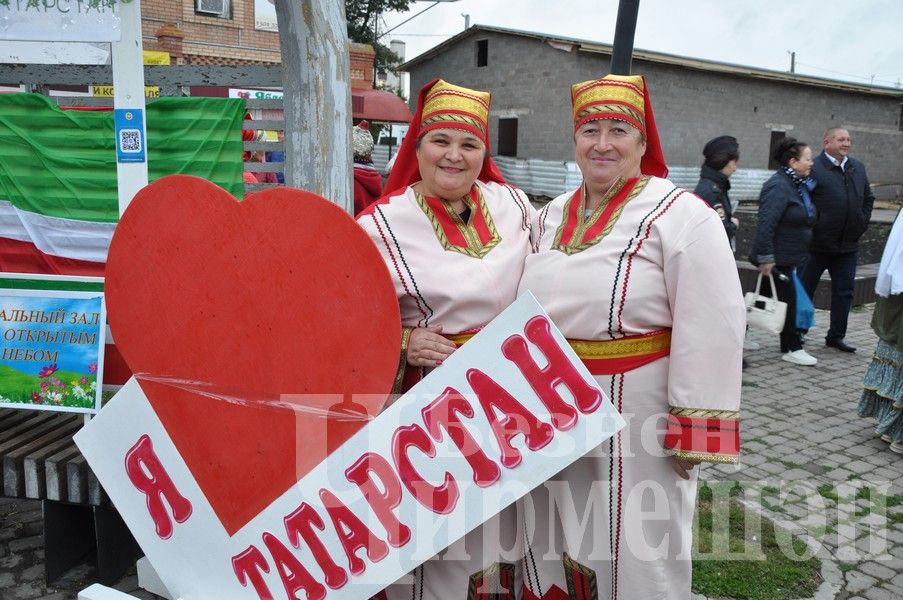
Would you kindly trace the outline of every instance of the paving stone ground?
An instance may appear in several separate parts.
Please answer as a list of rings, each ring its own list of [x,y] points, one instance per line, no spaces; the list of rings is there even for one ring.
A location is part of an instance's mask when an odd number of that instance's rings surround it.
[[[96,569],[86,563],[72,569],[49,587],[44,581],[44,555],[41,505],[39,501],[0,498],[0,600],[70,600],[77,597],[78,592],[96,581]],[[130,593],[144,600],[151,600],[157,597],[139,590],[135,574],[129,574],[113,586],[119,590]]]
[[[700,474],[703,479],[740,481],[749,507],[772,519],[807,541],[813,553],[822,560],[824,582],[815,597],[828,600],[903,598],[903,455],[895,454],[875,435],[872,420],[856,417],[863,376],[878,340],[869,327],[873,306],[855,308],[851,314],[846,341],[859,349],[852,355],[824,346],[824,337],[830,314],[817,310],[817,326],[808,334],[805,349],[820,361],[815,367],[795,366],[780,359],[778,337],[751,331],[749,337],[763,346],[760,350],[747,352],[748,367],[744,372],[741,417],[742,458],[740,466],[706,466]]]
[[[812,550],[823,562],[823,583],[815,597],[820,600],[874,600],[903,598],[903,501],[903,460],[903,456],[890,452],[886,443],[875,437],[871,421],[856,416],[863,375],[877,341],[869,326],[872,306],[852,312],[847,342],[860,349],[853,355],[825,347],[823,338],[829,316],[825,311],[817,311],[817,327],[809,333],[805,349],[820,360],[816,367],[799,367],[780,360],[777,337],[752,332],[749,337],[762,345],[762,349],[747,353],[750,365],[744,373],[742,420],[743,457],[739,466],[705,466],[699,476],[704,480],[732,480],[741,482],[747,505],[807,540]],[[93,582],[97,574],[88,564],[73,569],[52,586],[44,585],[40,503],[0,498],[0,600],[60,600],[76,598],[77,592]],[[114,586],[145,600],[156,597],[138,589],[135,574],[129,574]]]

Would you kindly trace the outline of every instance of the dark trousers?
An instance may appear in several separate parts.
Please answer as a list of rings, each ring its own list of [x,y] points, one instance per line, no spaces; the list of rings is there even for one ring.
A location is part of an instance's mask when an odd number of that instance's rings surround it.
[[[823,272],[827,269],[831,280],[830,326],[826,336],[826,340],[836,340],[844,338],[847,330],[848,317],[852,304],[856,268],[858,255],[858,251],[847,253],[834,253],[810,252],[808,260],[802,265],[798,274],[804,287],[811,298],[814,298],[814,293]]]
[[[790,266],[776,265],[771,273],[775,282],[778,300],[787,303],[787,311],[784,326],[779,336],[781,353],[791,352],[802,349],[802,344],[799,332],[796,327],[796,289],[792,279],[794,267]],[[762,287],[760,294],[765,295],[771,295],[770,284],[768,278],[763,278]]]

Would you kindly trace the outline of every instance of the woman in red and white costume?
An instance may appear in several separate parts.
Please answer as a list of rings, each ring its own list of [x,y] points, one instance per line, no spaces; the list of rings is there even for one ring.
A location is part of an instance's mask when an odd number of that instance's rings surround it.
[[[405,392],[429,370],[439,365],[455,348],[488,323],[514,301],[525,258],[530,251],[530,227],[535,214],[524,192],[506,184],[489,154],[489,116],[490,94],[435,80],[420,91],[417,109],[385,188],[389,193],[358,215],[358,220],[380,251],[390,271],[400,305],[403,329],[403,342],[396,391]],[[514,598],[521,587],[517,551],[510,551],[517,542],[517,524],[513,506],[413,572],[410,577],[385,589],[382,597],[434,599],[484,597],[487,592],[497,593],[496,599]],[[461,559],[463,547],[470,559]]]
[[[582,187],[559,196],[542,209],[533,228],[535,251],[526,261],[519,292],[532,291],[627,421],[627,428],[532,492],[523,502],[526,513],[525,599],[686,599],[690,598],[692,525],[696,494],[696,465],[701,461],[736,463],[739,450],[738,416],[745,312],[735,263],[718,215],[699,198],[664,179],[667,172],[644,77],[612,75],[571,86],[577,161],[584,179]]]

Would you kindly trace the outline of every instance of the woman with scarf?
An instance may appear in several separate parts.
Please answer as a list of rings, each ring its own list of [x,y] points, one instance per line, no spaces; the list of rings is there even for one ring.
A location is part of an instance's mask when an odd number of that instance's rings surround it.
[[[535,213],[523,191],[506,184],[489,153],[489,118],[490,94],[436,80],[421,88],[417,109],[385,187],[386,194],[357,217],[383,256],[395,286],[403,320],[402,351],[395,389],[406,392],[429,370],[441,364],[444,359],[515,300],[525,257],[530,251],[530,226]],[[406,583],[400,582],[386,589],[384,598],[421,598],[433,600],[468,596],[469,590],[513,599],[520,586],[520,570],[515,568],[515,561],[501,550],[516,543],[517,525],[513,506],[469,534],[451,550],[432,559],[416,569]]]
[[[757,265],[761,275],[773,275],[778,299],[787,304],[787,311],[783,329],[780,334],[780,348],[783,360],[795,365],[810,366],[817,364],[817,359],[803,350],[801,338],[796,325],[796,288],[793,279],[795,269],[806,259],[816,217],[816,210],[809,193],[815,184],[808,177],[813,163],[811,147],[793,138],[785,138],[774,151],[773,157],[779,164],[777,171],[763,185],[759,198],[758,223],[750,261]],[[770,293],[770,284],[766,285],[767,278],[763,283],[764,294]]]
[[[696,495],[696,465],[701,461],[735,463],[739,455],[738,417],[745,318],[739,279],[720,218],[702,199],[664,179],[667,172],[646,82],[642,76],[609,76],[571,86],[576,160],[583,177],[583,185],[556,198],[540,211],[533,231],[535,252],[527,258],[519,291],[532,291],[627,422],[628,427],[533,491],[523,502],[525,513],[524,599],[607,598],[687,599],[690,595],[692,526]]]
[[[872,417],[876,419],[875,432],[881,439],[889,444],[889,450],[903,455],[903,220],[899,213],[896,219],[885,246],[879,267],[875,290],[878,296],[870,326],[879,338],[874,355],[864,377],[864,388],[858,409],[859,417]]]

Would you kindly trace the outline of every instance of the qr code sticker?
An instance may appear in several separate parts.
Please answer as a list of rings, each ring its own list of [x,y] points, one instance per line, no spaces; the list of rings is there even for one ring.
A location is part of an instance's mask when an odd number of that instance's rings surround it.
[[[120,147],[122,152],[141,152],[142,148],[141,143],[141,135],[139,130],[135,129],[122,129],[120,132]]]

